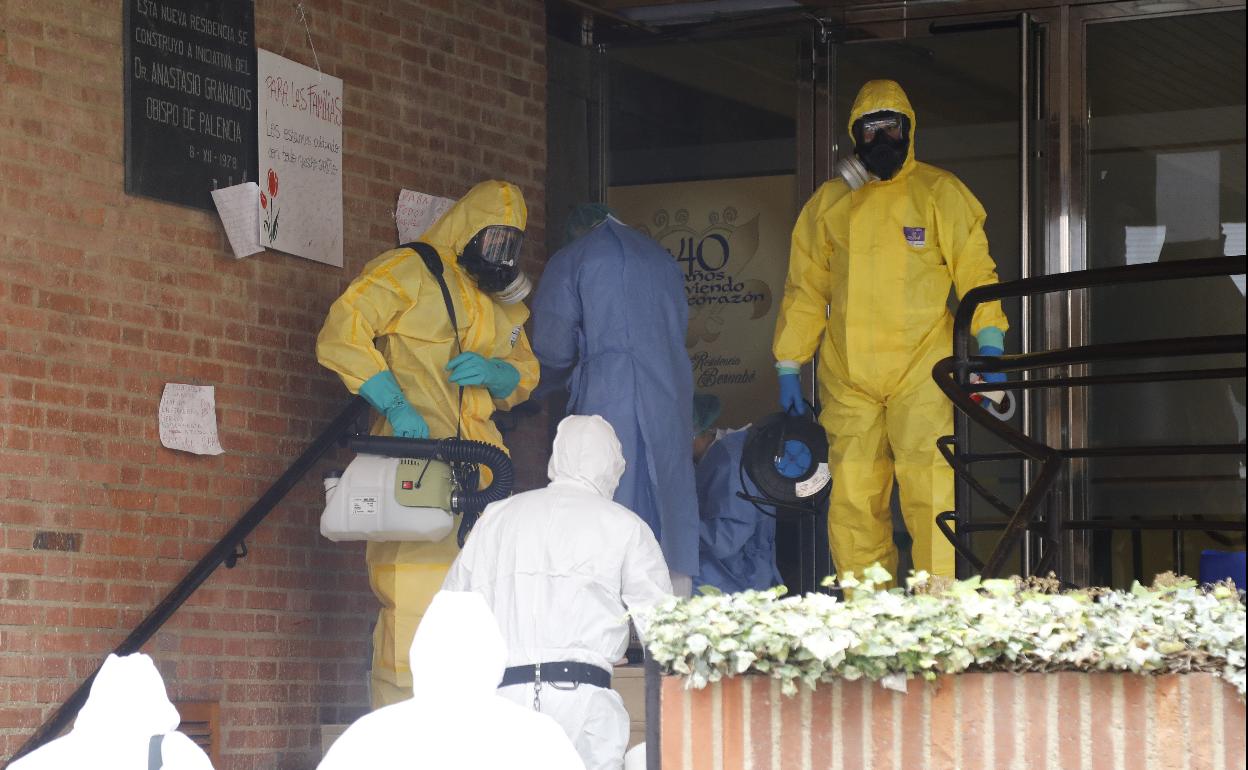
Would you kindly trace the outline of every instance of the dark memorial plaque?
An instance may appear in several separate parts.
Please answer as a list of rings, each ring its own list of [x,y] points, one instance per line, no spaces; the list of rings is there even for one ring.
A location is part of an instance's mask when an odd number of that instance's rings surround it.
[[[211,190],[257,179],[256,52],[254,44],[254,3],[250,0],[125,0],[125,192],[213,211]]]

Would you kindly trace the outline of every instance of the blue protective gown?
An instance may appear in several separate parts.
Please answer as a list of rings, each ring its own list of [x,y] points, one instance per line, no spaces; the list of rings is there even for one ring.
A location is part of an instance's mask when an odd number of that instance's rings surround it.
[[[549,258],[531,305],[532,347],[541,365],[540,393],[565,385],[570,393],[568,414],[600,415],[610,423],[619,438],[627,466],[613,500],[637,513],[652,528],[671,571],[694,576],[698,569],[698,517],[692,458],[692,372],[685,345],[688,317],[683,275],[673,259],[657,242],[611,217]]]
[[[694,586],[709,585],[727,593],[752,589],[763,590],[784,583],[775,560],[775,519],[763,513],[753,504],[736,496],[742,489],[751,496],[760,496],[750,479],[739,471],[747,432],[740,431],[726,435],[711,446],[695,467],[700,514],[700,571]]]

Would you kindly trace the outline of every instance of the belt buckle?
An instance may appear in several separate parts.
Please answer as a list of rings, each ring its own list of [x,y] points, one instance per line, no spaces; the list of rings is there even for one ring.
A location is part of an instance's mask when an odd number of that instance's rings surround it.
[[[558,682],[553,680],[545,682],[555,689],[563,691],[574,691],[578,689],[581,683],[577,681]],[[571,671],[569,667],[562,667],[564,674],[571,677],[575,677],[575,673]]]

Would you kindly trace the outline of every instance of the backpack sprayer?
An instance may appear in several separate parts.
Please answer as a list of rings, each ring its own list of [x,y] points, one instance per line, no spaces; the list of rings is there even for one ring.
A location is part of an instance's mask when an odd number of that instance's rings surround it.
[[[463,515],[456,538],[461,548],[478,515],[489,503],[506,498],[514,486],[514,470],[509,456],[500,448],[484,442],[458,438],[459,428],[457,421],[456,438],[432,439],[368,436],[353,436],[347,444],[358,454],[343,473],[325,477],[326,505],[321,521],[321,533],[333,541],[367,540],[378,541],[439,541],[449,534],[457,514]],[[402,245],[415,251],[439,286],[459,352],[463,352],[459,337],[459,328],[440,257],[431,245],[419,241]],[[477,490],[480,465],[491,470],[491,482],[485,489]],[[459,409],[462,413],[463,387],[459,388]]]
[[[354,435],[347,444],[358,454],[343,472],[329,472],[325,478],[326,504],[320,523],[322,536],[334,541],[438,541],[450,534],[456,515],[463,515],[457,537],[461,547],[481,511],[490,503],[508,497],[515,481],[511,460],[503,450],[486,442],[458,439],[419,439]],[[491,483],[484,489],[476,490],[480,465],[491,470]]]

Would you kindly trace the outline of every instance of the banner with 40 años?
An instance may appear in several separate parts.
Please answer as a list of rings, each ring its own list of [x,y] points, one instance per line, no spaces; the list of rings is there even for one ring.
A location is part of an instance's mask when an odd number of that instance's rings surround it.
[[[720,427],[739,427],[776,410],[776,384],[770,347],[788,264],[789,237],[796,214],[796,178],[787,175],[614,187],[609,190],[608,203],[622,220],[656,239],[681,266],[689,309],[688,348],[696,390],[719,395],[723,406]]]

